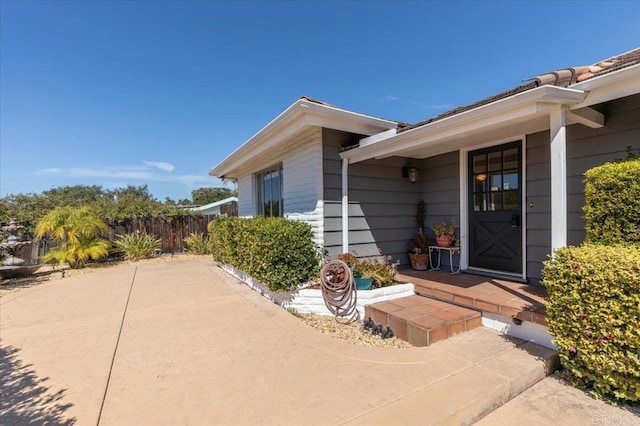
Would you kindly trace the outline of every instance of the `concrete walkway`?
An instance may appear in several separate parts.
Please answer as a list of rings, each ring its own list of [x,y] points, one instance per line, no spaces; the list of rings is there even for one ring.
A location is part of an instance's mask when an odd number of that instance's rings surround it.
[[[431,347],[392,350],[359,347],[325,336],[261,297],[207,261],[192,260],[107,270],[71,277],[0,298],[0,334],[2,353],[2,396],[0,404],[0,424],[74,424],[89,425],[190,424],[194,425],[257,424],[460,424],[469,423],[504,402],[510,395],[518,393],[527,375],[539,374],[544,348],[515,340],[509,340],[482,328]]]

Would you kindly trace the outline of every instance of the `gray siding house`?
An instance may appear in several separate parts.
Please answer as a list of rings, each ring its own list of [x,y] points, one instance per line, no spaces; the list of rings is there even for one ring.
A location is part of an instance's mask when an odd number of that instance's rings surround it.
[[[362,115],[303,96],[209,172],[212,176],[238,180],[240,216],[275,215],[306,221],[313,227],[316,244],[324,246],[330,255],[353,250],[362,257],[382,253],[407,264],[406,244],[416,235],[415,209],[417,201],[424,200],[427,208],[426,224],[454,220],[459,227],[456,234],[461,247],[460,265],[463,271],[537,283],[541,276],[542,262],[555,248],[582,243],[585,234],[581,213],[584,201],[582,175],[589,168],[626,156],[627,148],[640,151],[640,48],[588,66],[569,68],[537,76],[526,84],[413,125]],[[418,169],[418,180],[412,184],[402,173],[407,166]]]

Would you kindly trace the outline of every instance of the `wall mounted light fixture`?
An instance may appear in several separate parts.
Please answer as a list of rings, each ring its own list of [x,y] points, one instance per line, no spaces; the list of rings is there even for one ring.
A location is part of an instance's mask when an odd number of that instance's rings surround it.
[[[404,178],[408,178],[409,182],[413,184],[414,183],[418,180],[419,170],[418,168],[411,166],[406,166],[402,168],[402,177]]]

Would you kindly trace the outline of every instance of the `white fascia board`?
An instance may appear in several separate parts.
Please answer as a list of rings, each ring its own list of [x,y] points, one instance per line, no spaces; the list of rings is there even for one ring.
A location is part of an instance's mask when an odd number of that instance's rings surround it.
[[[633,66],[592,78],[582,82],[569,86],[570,88],[588,92],[587,96],[583,102],[571,105],[568,109],[578,109],[594,105],[611,100],[617,99],[635,94],[640,93],[640,63]]]
[[[397,134],[397,128],[394,128],[362,139],[358,142],[360,146],[366,146],[394,136]]]
[[[300,98],[216,166],[209,171],[209,175],[219,177],[235,177],[227,175],[242,164],[281,143],[298,131],[306,126],[315,125],[364,134],[374,134],[388,129],[397,127],[398,123],[345,110],[305,100]]]
[[[578,90],[545,85],[456,115],[403,132],[395,136],[349,150],[340,154],[342,158],[348,158],[351,164],[373,158],[379,158],[392,155],[396,152],[418,145],[422,145],[468,133],[476,132],[516,120],[520,120],[529,116],[534,116],[547,108],[546,104],[570,104],[581,103],[587,94]]]

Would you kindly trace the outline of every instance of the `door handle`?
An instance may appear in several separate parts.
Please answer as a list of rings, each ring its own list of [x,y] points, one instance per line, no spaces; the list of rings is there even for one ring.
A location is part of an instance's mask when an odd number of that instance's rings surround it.
[[[520,215],[518,214],[513,214],[511,220],[511,227],[516,228],[520,226]]]

